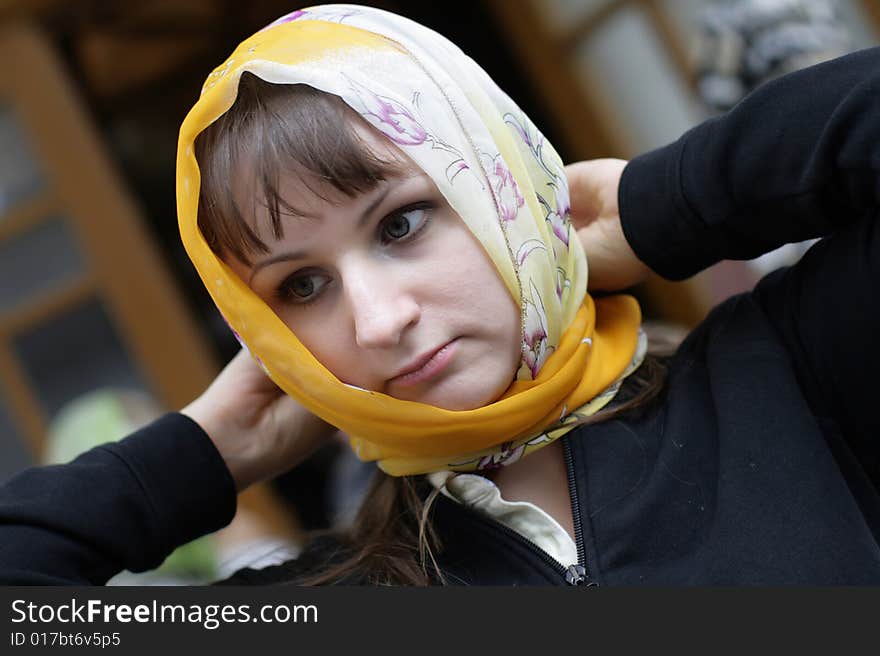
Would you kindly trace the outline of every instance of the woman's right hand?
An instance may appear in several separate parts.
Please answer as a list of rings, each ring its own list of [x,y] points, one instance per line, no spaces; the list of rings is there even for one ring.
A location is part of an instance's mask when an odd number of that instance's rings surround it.
[[[247,352],[243,349],[227,365],[205,392],[181,411],[199,424],[212,440],[226,463],[240,492],[254,483],[272,478],[296,466],[332,437],[336,429],[309,412],[275,385]]]
[[[592,290],[616,291],[630,287],[644,280],[650,271],[648,267],[638,259],[624,236],[621,224],[618,205],[618,190],[621,177],[627,162],[619,159],[596,159],[573,163],[566,167],[571,203],[571,219],[586,253],[589,267],[588,287]]]

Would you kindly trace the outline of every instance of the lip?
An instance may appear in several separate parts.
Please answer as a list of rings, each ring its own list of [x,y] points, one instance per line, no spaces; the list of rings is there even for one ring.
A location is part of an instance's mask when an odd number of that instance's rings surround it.
[[[405,387],[415,385],[430,379],[441,373],[449,364],[452,360],[457,346],[457,338],[420,356],[404,368],[394,377],[390,379],[387,383]]]

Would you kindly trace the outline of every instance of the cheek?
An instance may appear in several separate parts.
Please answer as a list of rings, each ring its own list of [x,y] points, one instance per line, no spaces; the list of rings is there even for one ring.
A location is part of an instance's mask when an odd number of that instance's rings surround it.
[[[521,312],[517,304],[513,301],[504,285],[500,282],[500,286],[503,295],[499,293],[495,296],[496,302],[489,308],[487,313],[492,323],[496,328],[498,337],[499,349],[504,355],[507,365],[510,369],[510,376],[513,377],[520,365],[522,357],[522,327]]]
[[[357,379],[356,374],[358,368],[351,366],[357,356],[349,347],[350,339],[342,328],[347,324],[337,318],[330,318],[313,313],[305,312],[293,320],[280,314],[283,321],[303,345],[322,365],[341,381],[352,385],[365,386],[365,382]]]
[[[458,243],[458,247],[454,250],[455,256],[448,260],[446,272],[448,281],[455,281],[453,285],[445,286],[445,290],[458,311],[469,317],[492,340],[493,348],[506,363],[515,370],[519,364],[522,347],[521,311],[503,282],[494,265],[478,243],[467,232],[467,239]]]

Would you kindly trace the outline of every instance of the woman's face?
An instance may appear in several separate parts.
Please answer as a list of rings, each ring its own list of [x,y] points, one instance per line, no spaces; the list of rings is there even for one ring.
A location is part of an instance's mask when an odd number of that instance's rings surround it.
[[[258,207],[252,226],[270,250],[255,257],[250,267],[230,258],[230,265],[258,296],[268,304],[318,360],[341,381],[354,386],[452,410],[474,409],[497,399],[511,383],[521,359],[520,311],[484,250],[442,196],[433,181],[384,138],[368,130],[363,136],[368,146],[383,159],[403,162],[401,169],[370,191],[352,198],[310,178],[308,186],[295,174],[281,181],[279,192],[302,216],[283,216],[283,238],[274,238],[267,209]]]

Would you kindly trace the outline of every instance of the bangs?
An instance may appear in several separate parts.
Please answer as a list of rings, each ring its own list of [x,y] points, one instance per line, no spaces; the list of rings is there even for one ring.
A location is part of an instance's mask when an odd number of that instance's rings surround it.
[[[374,189],[382,181],[402,170],[402,161],[381,159],[359,138],[357,124],[373,129],[340,98],[305,85],[272,84],[246,72],[240,79],[237,99],[231,108],[197,137],[194,150],[202,174],[198,211],[198,226],[209,247],[220,257],[230,254],[248,266],[254,253],[268,253],[268,247],[257,235],[247,218],[253,216],[260,205],[268,210],[275,239],[283,238],[282,216],[303,216],[295,206],[295,199],[284,199],[279,190],[280,180],[293,174],[311,191],[324,200],[330,200],[319,191],[329,187],[350,198]],[[243,207],[236,201],[237,196],[250,204]]]

